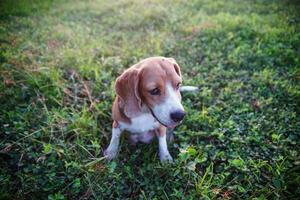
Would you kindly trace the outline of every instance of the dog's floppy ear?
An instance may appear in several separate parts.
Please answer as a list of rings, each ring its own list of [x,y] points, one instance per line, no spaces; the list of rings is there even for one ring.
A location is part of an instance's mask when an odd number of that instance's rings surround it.
[[[139,70],[137,69],[131,68],[127,70],[117,78],[116,82],[115,87],[116,92],[120,100],[119,103],[120,108],[123,110],[124,114],[128,117],[132,117],[138,112],[141,110],[141,101],[138,90],[139,80]]]
[[[180,67],[176,61],[175,59],[170,57],[171,58],[168,58],[166,59],[174,65],[174,68],[177,74],[181,77],[181,72]]]

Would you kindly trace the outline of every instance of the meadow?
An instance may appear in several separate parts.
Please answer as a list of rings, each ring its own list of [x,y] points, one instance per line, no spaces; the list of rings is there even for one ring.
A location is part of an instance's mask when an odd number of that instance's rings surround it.
[[[300,2],[289,0],[216,0],[212,1],[206,0],[122,0],[118,1],[98,0],[77,1],[0,0],[0,195],[0,199],[47,199],[51,200],[74,199],[299,199],[300,191],[300,14]],[[103,159],[103,151],[108,145],[111,134],[111,108],[114,97],[114,81],[122,71],[142,59],[157,55],[175,58],[181,67],[184,85],[199,86],[199,93],[183,93],[183,104],[187,113],[183,123],[174,130],[174,140],[169,142],[169,149],[175,163],[163,165],[159,162],[157,140],[150,145],[140,144],[133,148],[123,136],[118,158],[110,162]]]

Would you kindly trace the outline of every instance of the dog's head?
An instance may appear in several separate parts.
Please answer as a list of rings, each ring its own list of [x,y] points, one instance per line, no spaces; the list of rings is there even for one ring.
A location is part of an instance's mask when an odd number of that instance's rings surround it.
[[[163,125],[167,127],[172,128],[182,121],[185,114],[184,109],[181,103],[181,97],[179,89],[182,80],[180,68],[176,61],[172,58],[158,57],[153,57],[144,60],[125,71],[116,81],[116,92],[120,100],[119,105],[123,110],[124,114],[129,118],[133,117],[143,109],[143,105],[149,108],[153,116]]]

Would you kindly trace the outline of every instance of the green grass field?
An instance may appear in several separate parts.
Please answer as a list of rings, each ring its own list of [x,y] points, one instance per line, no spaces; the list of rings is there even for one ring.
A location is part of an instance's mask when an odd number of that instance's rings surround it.
[[[299,199],[300,191],[300,14],[300,4],[296,1],[277,0],[233,1],[220,0],[212,1],[206,0],[176,1],[143,0],[117,1],[99,0],[75,1],[1,0],[0,23],[0,199],[181,199]],[[157,141],[149,145],[142,144],[133,149],[124,136],[121,141],[120,155],[112,162],[103,161],[103,151],[108,145],[111,134],[111,108],[114,97],[114,80],[123,70],[142,59],[156,55],[174,57],[181,66],[184,78],[184,85],[193,85],[201,88],[197,94],[187,93],[183,95],[183,103],[187,113],[184,123],[175,129],[175,139],[168,147],[175,160],[175,164],[163,165],[159,163]]]

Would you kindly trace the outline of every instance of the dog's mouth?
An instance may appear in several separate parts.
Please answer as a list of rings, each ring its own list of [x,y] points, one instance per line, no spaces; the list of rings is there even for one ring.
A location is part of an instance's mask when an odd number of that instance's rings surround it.
[[[161,122],[156,116],[151,108],[149,108],[150,111],[153,117],[161,124],[166,127],[170,129],[174,129],[178,124],[179,123],[174,123],[169,125],[165,125],[167,124]]]

